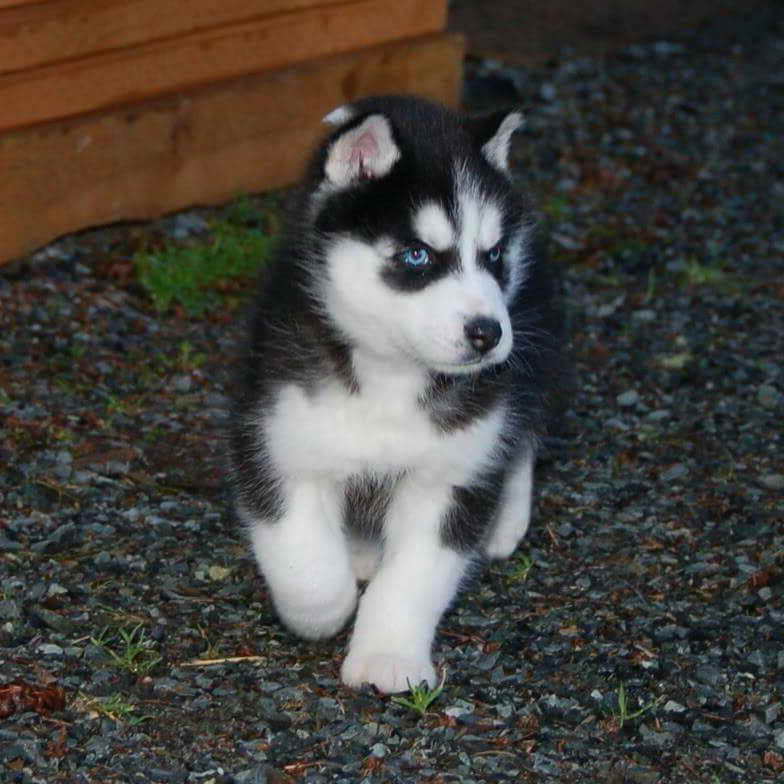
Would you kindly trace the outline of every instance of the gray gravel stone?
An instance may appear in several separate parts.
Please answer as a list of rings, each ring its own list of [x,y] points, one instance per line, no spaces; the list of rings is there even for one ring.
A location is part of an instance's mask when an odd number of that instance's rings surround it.
[[[696,679],[700,682],[707,685],[717,685],[724,679],[724,675],[720,669],[711,665],[703,664],[696,668],[695,675]]]
[[[58,527],[50,536],[43,540],[36,542],[31,545],[31,550],[38,553],[52,553],[60,551],[74,543],[77,538],[77,529],[74,523],[69,522]]]
[[[781,712],[781,703],[774,703],[765,707],[763,712],[763,716],[764,720],[767,724],[771,724],[777,720]]]
[[[620,407],[631,407],[637,404],[640,398],[639,394],[636,390],[628,390],[620,394],[616,397],[616,401]]]
[[[672,700],[668,700],[663,706],[662,708],[665,712],[678,713],[682,713],[687,710],[684,706],[679,703]]]
[[[62,647],[58,645],[49,643],[42,643],[37,648],[37,652],[44,656],[51,656],[58,657],[62,656],[64,652]]]
[[[448,706],[444,710],[445,715],[455,718],[461,717],[474,712],[475,706],[470,702],[466,700],[460,700]]]
[[[757,393],[757,399],[761,406],[769,409],[773,409],[777,407],[781,401],[782,396],[775,387],[766,384],[759,387]]]
[[[21,618],[21,604],[17,601],[11,599],[0,601],[0,620],[15,620]]]
[[[174,377],[172,384],[174,390],[179,393],[185,393],[190,392],[193,386],[193,378],[189,375],[179,375]]]
[[[30,609],[30,614],[39,620],[48,627],[62,634],[69,634],[73,632],[75,628],[75,624],[66,617],[58,613],[39,606],[35,606]]]
[[[759,483],[764,487],[771,490],[784,490],[784,474],[777,473],[773,474],[766,474],[759,477]]]
[[[267,774],[268,766],[264,765],[242,770],[234,774],[236,784],[268,784],[269,780]]]
[[[780,749],[784,749],[784,728],[773,731],[773,736],[776,747]]]
[[[557,763],[552,759],[536,751],[531,757],[533,765],[533,771],[538,774],[546,776],[557,776],[559,769]]]

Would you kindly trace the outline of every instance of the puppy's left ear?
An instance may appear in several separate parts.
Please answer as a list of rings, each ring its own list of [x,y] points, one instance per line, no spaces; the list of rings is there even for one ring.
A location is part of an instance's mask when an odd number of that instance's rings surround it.
[[[376,179],[387,175],[400,157],[400,151],[395,141],[390,123],[386,117],[380,114],[371,114],[360,123],[338,133],[328,146],[324,168],[324,173],[328,181],[339,187],[351,186],[363,180]],[[341,125],[351,120],[352,116],[342,108],[327,116],[324,121]]]
[[[488,162],[503,173],[508,173],[508,153],[512,134],[521,127],[524,121],[522,113],[518,111],[502,112],[469,120],[469,129],[473,135],[475,142]]]

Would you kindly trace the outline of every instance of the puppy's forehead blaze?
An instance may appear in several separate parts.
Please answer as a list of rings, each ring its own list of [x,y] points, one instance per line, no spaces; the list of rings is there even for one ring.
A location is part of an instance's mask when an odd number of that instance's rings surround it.
[[[502,239],[502,211],[495,201],[485,198],[476,190],[468,190],[459,195],[458,203],[459,207],[460,227],[459,252],[464,263],[469,263],[478,251],[482,252],[490,249]]]
[[[455,232],[454,227],[445,209],[435,202],[426,202],[415,211],[413,222],[414,233],[416,237],[437,251],[444,251],[454,246],[455,242]]]
[[[478,235],[477,239],[479,248],[483,250],[488,250],[498,243],[502,238],[502,217],[500,209],[494,204],[488,202],[480,211]]]
[[[463,219],[461,223],[461,229],[467,243],[473,243],[479,250],[487,250],[496,244],[502,237],[502,215],[498,206],[493,202],[484,200],[474,195],[468,195],[461,200],[461,215]]]
[[[498,206],[491,202],[485,202],[473,196],[463,197],[457,227],[443,206],[435,202],[428,202],[420,206],[414,213],[413,224],[414,236],[439,252],[455,247],[461,242],[467,242],[482,250],[486,250],[492,247],[502,239],[502,214]]]

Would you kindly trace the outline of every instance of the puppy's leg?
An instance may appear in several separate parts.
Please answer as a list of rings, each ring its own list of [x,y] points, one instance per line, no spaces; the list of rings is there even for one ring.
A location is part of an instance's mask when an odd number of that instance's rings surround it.
[[[360,581],[367,581],[371,579],[378,569],[381,558],[381,549],[378,543],[361,539],[350,539],[349,546],[352,569],[357,580]]]
[[[486,555],[492,559],[501,559],[509,557],[514,551],[526,533],[530,522],[535,456],[533,450],[524,453],[511,468],[505,480],[498,516],[485,547]]]
[[[431,648],[437,623],[455,595],[470,560],[468,555],[460,553],[444,544],[441,531],[442,523],[453,503],[451,487],[436,488],[417,486],[412,479],[401,480],[387,515],[383,558],[378,571],[369,584],[361,600],[348,653],[341,670],[342,681],[351,686],[371,683],[384,693],[404,691],[424,680],[432,687],[437,677],[431,660]]]
[[[355,578],[351,568],[347,542],[341,526],[339,488],[332,483],[320,480],[302,480],[285,483],[283,487],[283,515],[274,521],[248,519],[247,514],[242,514],[249,526],[251,542],[256,559],[270,589],[274,605],[283,623],[298,635],[310,639],[328,637],[338,632],[351,615],[356,605],[357,590]]]

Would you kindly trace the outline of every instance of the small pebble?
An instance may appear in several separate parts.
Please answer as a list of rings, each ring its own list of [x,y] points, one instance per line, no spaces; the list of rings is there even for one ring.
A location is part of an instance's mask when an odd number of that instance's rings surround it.
[[[557,531],[558,534],[563,537],[568,537],[572,535],[575,530],[573,525],[567,521],[558,526]]]
[[[667,712],[676,713],[681,713],[686,711],[686,707],[677,702],[672,700],[668,700],[663,706],[663,710]]]
[[[174,378],[172,383],[175,391],[179,393],[186,393],[190,392],[193,386],[193,381],[192,376],[188,374],[179,375]]]
[[[657,315],[656,311],[649,309],[641,309],[633,312],[631,317],[635,320],[639,322],[647,323],[655,321]]]
[[[640,397],[637,391],[632,389],[619,394],[616,399],[617,404],[622,407],[630,407],[635,405],[639,401]]]
[[[781,710],[781,703],[773,703],[765,708],[763,712],[763,716],[764,720],[767,724],[771,724],[777,720],[780,714]]]
[[[757,394],[757,399],[760,405],[768,409],[776,408],[780,401],[781,396],[777,389],[770,385],[763,385],[759,387]]]
[[[773,736],[776,747],[780,749],[784,750],[784,727],[774,732]]]
[[[468,714],[473,713],[476,707],[471,703],[465,700],[460,700],[446,708],[442,711],[447,715],[456,718]]]
[[[58,656],[58,657],[63,655],[63,648],[55,644],[45,643],[38,646],[37,652],[45,656]]]
[[[231,574],[233,570],[219,565],[211,565],[208,570],[207,573],[210,579],[214,581],[221,581],[226,579]]]
[[[758,482],[764,487],[771,490],[780,490],[784,489],[784,474],[768,474],[760,476]]]
[[[673,481],[677,479],[681,479],[689,473],[689,470],[687,466],[681,463],[676,463],[661,474],[661,479],[665,481]]]
[[[696,679],[700,682],[707,685],[717,685],[723,678],[723,673],[716,667],[708,665],[701,665],[696,668],[695,675]]]

